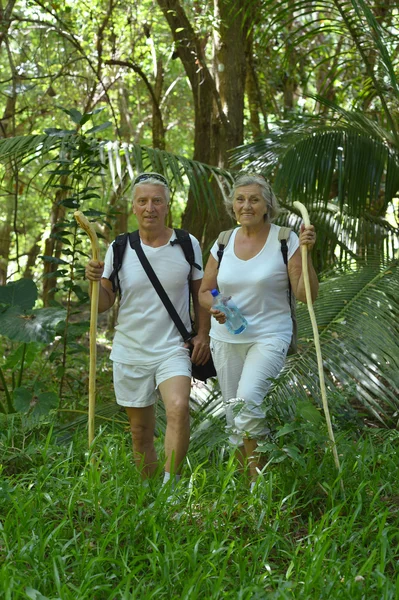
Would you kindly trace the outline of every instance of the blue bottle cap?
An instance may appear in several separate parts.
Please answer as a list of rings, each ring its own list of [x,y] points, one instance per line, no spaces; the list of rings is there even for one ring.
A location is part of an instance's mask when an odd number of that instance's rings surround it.
[[[211,290],[211,293],[213,297],[216,297],[219,293],[220,292],[216,289],[212,289],[214,290]]]

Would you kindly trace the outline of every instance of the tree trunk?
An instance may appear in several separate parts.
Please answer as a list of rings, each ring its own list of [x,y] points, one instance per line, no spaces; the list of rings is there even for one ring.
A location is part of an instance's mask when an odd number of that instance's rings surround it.
[[[1,220],[2,221],[0,229],[0,285],[6,285],[7,279],[8,268],[11,243],[11,236],[13,219],[14,201],[14,196],[10,190],[5,197],[3,195],[2,208],[3,208],[2,212],[3,216]],[[8,182],[8,188],[12,182]]]
[[[244,8],[239,0],[214,0],[215,18],[220,18],[220,29],[213,39],[213,75],[206,64],[205,49],[206,43],[195,32],[178,0],[158,0],[159,5],[170,27],[176,46],[176,51],[182,62],[191,86],[194,102],[195,133],[194,138],[194,160],[221,167],[228,166],[228,151],[243,142],[243,117],[246,64],[245,63],[245,43],[247,32]],[[224,208],[222,195],[215,183],[215,207],[211,207],[211,200],[202,200],[199,205],[195,200],[193,194],[189,194],[187,205],[183,218],[183,226],[191,231],[203,244],[203,248],[208,248],[220,230],[231,226],[231,220]]]
[[[57,233],[58,225],[59,221],[65,217],[65,206],[59,205],[59,201],[66,197],[66,190],[60,188],[56,193],[55,200],[52,207],[50,219],[51,228],[49,236],[45,241],[44,255],[59,258],[62,250],[62,243],[50,235]],[[48,307],[54,298],[57,281],[56,277],[50,275],[58,270],[58,265],[52,262],[44,261],[43,277],[43,303],[45,307]],[[60,182],[66,185],[66,177]]]
[[[42,237],[41,232],[36,238],[33,243],[27,254],[27,261],[24,272],[23,277],[26,278],[32,279],[32,270],[36,263],[36,261],[41,249],[39,243]]]

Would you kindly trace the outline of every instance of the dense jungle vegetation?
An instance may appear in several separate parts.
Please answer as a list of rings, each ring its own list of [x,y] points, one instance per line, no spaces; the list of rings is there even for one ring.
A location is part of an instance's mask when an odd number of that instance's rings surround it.
[[[0,11],[0,596],[9,599],[264,599],[399,599],[398,443],[399,395],[399,86],[399,9],[393,0],[291,0],[149,1],[1,0]],[[233,225],[222,204],[236,173],[243,169],[264,173],[271,180],[283,207],[277,223],[299,229],[301,218],[292,204],[297,199],[306,205],[318,235],[313,257],[322,285],[315,305],[328,397],[341,465],[336,471],[322,411],[312,330],[306,306],[298,306],[299,348],[273,385],[270,418],[274,431],[263,447],[268,463],[259,494],[250,497],[245,477],[238,475],[225,443],[223,416],[217,380],[192,386],[192,437],[178,505],[166,504],[159,479],[144,487],[133,466],[126,416],[115,406],[109,352],[116,312],[101,317],[98,330],[96,439],[88,452],[86,437],[87,413],[89,302],[83,268],[90,255],[90,243],[72,216],[77,208],[97,224],[102,254],[118,233],[136,228],[130,211],[131,181],[141,171],[157,171],[168,177],[172,190],[170,225],[188,228],[201,242],[205,259],[219,231]],[[157,443],[162,447],[164,415],[159,405]]]

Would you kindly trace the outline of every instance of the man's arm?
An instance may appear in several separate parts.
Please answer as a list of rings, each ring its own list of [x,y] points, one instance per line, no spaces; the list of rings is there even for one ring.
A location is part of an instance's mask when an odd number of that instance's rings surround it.
[[[192,340],[193,346],[193,350],[191,358],[193,363],[198,364],[205,364],[209,358],[210,355],[209,342],[210,316],[208,311],[199,305],[198,295],[202,280],[198,279],[190,282],[191,291],[195,318],[195,323],[197,335]]]
[[[116,296],[112,289],[112,283],[107,279],[102,277],[104,269],[104,262],[100,261],[90,260],[86,267],[85,271],[86,277],[90,281],[89,290],[89,294],[91,297],[92,283],[96,281],[100,282],[99,289],[99,299],[98,312],[101,313],[106,311],[114,304]]]

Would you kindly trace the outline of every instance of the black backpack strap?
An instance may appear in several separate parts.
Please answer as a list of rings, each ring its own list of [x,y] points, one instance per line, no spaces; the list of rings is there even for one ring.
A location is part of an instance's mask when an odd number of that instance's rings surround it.
[[[187,262],[192,268],[193,266],[202,272],[202,268],[195,262],[195,256],[193,247],[190,235],[186,230],[180,229],[175,228],[176,239],[169,242],[173,246],[177,244],[180,244]]]
[[[113,269],[109,278],[112,284],[112,289],[115,294],[118,290],[121,296],[122,295],[119,277],[119,272],[121,268],[122,264],[123,256],[127,245],[128,233],[124,233],[117,236],[113,243]]]
[[[187,342],[191,340],[194,334],[193,332],[189,333],[176,310],[165,291],[157,276],[147,258],[140,243],[139,231],[135,231],[129,235],[129,240],[131,247],[135,250],[140,261],[146,273],[159,296],[165,307],[180,333],[184,341]]]
[[[218,244],[218,249],[217,253],[218,259],[218,265],[217,269],[219,269],[223,256],[224,250],[229,241],[234,229],[230,229],[230,230],[223,231],[219,234],[217,242]]]
[[[281,250],[283,258],[284,263],[288,269],[288,248],[287,241],[291,232],[291,228],[287,227],[281,227],[278,234],[278,238],[280,242],[281,246]],[[290,281],[288,276],[289,297],[290,307],[291,305],[291,301],[292,291]]]

